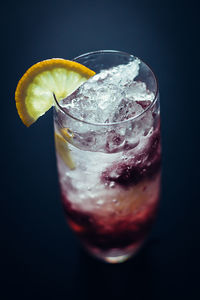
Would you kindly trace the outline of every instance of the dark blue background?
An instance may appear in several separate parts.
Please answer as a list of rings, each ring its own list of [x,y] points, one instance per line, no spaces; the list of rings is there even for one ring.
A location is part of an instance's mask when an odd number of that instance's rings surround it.
[[[199,174],[199,55],[198,38],[199,16],[197,2],[193,1],[104,1],[7,1],[1,8],[1,143],[0,164],[1,170],[0,251],[0,272],[2,276],[0,283],[0,299],[17,299],[140,299],[191,299],[200,297],[199,287],[200,219]],[[29,66],[43,59],[54,57],[72,58],[82,53],[100,49],[111,49],[124,51],[138,56],[150,65],[159,79],[162,115],[163,169],[162,199],[158,217],[148,242],[139,254],[132,260],[121,265],[106,265],[87,256],[79,247],[77,240],[66,225],[60,201],[54,149],[52,112],[49,112],[28,129],[21,122],[17,114],[14,101],[14,92],[18,81]]]

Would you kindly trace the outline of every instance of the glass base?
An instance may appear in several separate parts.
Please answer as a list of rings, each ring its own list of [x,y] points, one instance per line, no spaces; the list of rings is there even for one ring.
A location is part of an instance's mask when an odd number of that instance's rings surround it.
[[[133,254],[125,254],[127,255],[115,256],[109,256],[101,258],[103,260],[106,262],[113,264],[120,263],[122,263],[129,259],[131,257],[132,257]]]
[[[137,253],[141,247],[143,243],[144,242],[141,242],[136,245],[136,244],[123,249],[112,249],[107,251],[103,251],[97,248],[90,247],[86,246],[86,249],[89,254],[98,259],[107,263],[113,264],[122,263],[126,261]]]

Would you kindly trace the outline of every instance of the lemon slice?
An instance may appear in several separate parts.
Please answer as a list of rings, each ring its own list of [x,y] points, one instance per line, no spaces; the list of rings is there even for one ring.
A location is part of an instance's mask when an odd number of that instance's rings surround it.
[[[64,138],[68,141],[73,139],[74,135],[74,133],[68,128],[60,128],[60,131]]]
[[[53,106],[53,93],[55,94],[58,101],[68,96],[84,82],[96,73],[95,72],[76,62],[59,58],[54,58],[42,61],[35,64],[27,70],[18,83],[15,93],[16,106],[19,115],[24,124],[28,127]]]
[[[60,135],[56,133],[55,134],[55,144],[56,150],[60,157],[63,161],[71,170],[75,169],[75,164],[72,159],[71,156],[70,150],[68,146],[68,142]]]

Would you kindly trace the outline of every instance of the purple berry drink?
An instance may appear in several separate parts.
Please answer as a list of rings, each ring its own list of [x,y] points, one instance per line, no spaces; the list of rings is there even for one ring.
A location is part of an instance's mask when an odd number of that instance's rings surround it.
[[[74,230],[88,251],[95,256],[105,261],[114,263],[123,261],[134,254],[142,245],[150,230],[155,218],[159,200],[160,188],[160,170],[161,155],[160,132],[160,114],[157,82],[150,68],[136,57],[122,52],[112,51],[99,51],[79,56],[76,61],[94,70],[97,74],[84,83],[67,98],[56,104],[54,112],[55,136],[58,169],[63,205],[69,226]]]

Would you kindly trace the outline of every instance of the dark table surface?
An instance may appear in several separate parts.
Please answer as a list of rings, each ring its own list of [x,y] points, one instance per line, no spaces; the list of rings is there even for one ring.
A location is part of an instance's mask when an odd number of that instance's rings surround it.
[[[103,1],[33,1],[7,1],[2,7],[1,28],[2,32],[1,57],[2,70],[1,75],[1,158],[0,163],[1,167],[0,260],[1,266],[0,299],[127,299],[198,299],[200,295],[199,289],[200,263],[200,236],[199,157],[199,68],[198,33],[199,21],[198,8],[195,1]],[[52,110],[27,130],[17,115],[14,100],[14,93],[17,82],[28,67],[36,62],[46,58],[61,57],[70,59],[82,53],[101,49],[112,49],[126,51],[139,57],[151,66],[158,78],[160,88],[162,120],[163,168],[161,203],[157,219],[147,243],[135,258],[121,265],[108,265],[89,257],[80,247],[77,240],[66,225],[60,201],[54,148],[53,133]]]

